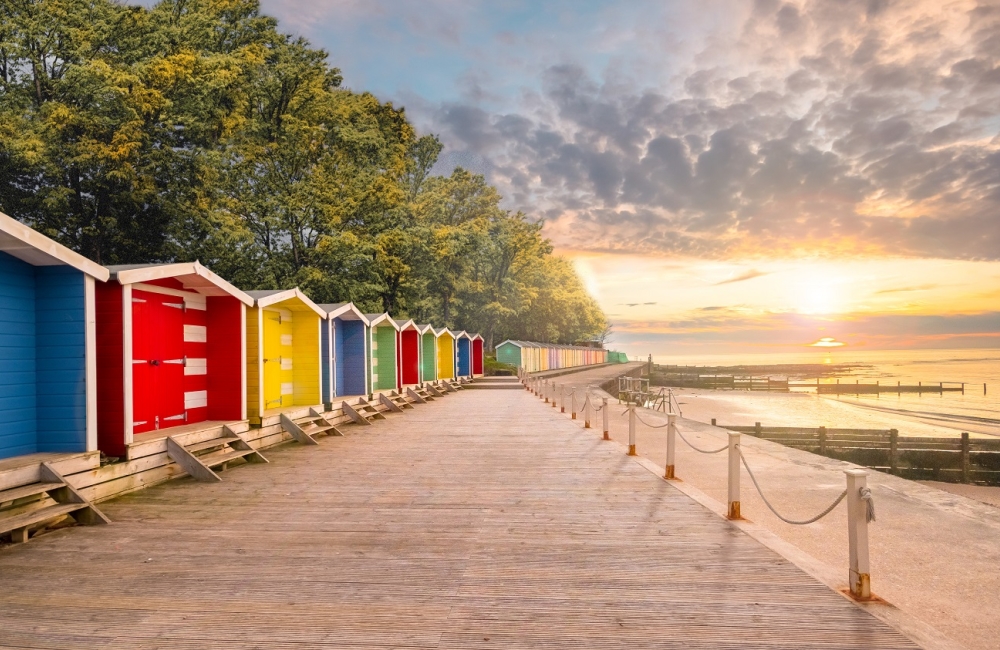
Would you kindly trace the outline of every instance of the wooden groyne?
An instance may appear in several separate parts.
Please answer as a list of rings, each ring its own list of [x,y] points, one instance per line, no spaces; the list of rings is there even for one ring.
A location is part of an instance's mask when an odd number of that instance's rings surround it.
[[[852,383],[839,380],[824,382],[818,379],[811,381],[793,381],[787,378],[776,378],[769,376],[760,376],[681,374],[666,374],[654,371],[650,378],[650,383],[656,386],[718,390],[771,391],[788,392],[794,390],[812,390],[820,394],[852,395],[889,394],[932,394],[955,393],[965,394],[967,389],[978,390],[978,384],[973,385],[966,382],[919,382],[915,385],[905,385],[898,381],[894,384],[877,381],[873,383],[862,383],[858,379]],[[986,394],[986,384],[982,384],[983,394]]]
[[[846,461],[913,480],[937,480],[946,482],[1000,485],[1000,439],[970,438],[968,432],[953,438],[901,436],[897,430],[788,427],[764,427],[759,422],[752,426],[717,424],[713,418],[712,424],[728,430],[739,432],[832,458]]]

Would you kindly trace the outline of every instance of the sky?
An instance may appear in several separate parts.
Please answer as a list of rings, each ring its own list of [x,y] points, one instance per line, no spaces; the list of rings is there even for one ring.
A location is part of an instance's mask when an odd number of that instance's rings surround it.
[[[263,11],[279,19],[280,27],[328,50],[330,63],[342,69],[346,86],[404,107],[420,133],[435,133],[446,146],[436,171],[447,174],[458,165],[486,175],[505,196],[505,206],[541,220],[558,253],[570,258],[614,325],[613,345],[635,355],[796,351],[827,337],[852,349],[1000,347],[1000,3],[961,1],[818,0],[808,2],[704,0],[548,0],[262,0]]]

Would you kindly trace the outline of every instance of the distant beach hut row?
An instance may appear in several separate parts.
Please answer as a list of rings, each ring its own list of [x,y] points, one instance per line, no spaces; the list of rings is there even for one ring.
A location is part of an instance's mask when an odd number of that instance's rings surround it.
[[[124,455],[138,435],[206,421],[259,423],[266,415],[298,407],[326,409],[342,398],[397,391],[431,382],[483,375],[483,348],[481,336],[393,318],[388,314],[364,314],[352,303],[318,305],[297,288],[277,291],[241,291],[199,263],[135,265],[104,268],[7,216],[0,213],[0,459],[43,452],[101,451],[112,456]]]
[[[611,362],[619,362],[618,353],[595,347],[566,345],[512,340],[507,340],[496,346],[496,357],[498,362],[510,364],[521,368],[528,372],[536,372],[581,366],[603,364]]]

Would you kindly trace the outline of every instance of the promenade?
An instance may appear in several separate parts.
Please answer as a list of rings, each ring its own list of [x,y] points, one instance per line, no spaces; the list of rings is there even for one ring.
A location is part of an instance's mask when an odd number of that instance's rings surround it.
[[[3,648],[666,648],[914,648],[913,642],[661,479],[615,446],[521,390],[468,390],[367,427],[345,426],[346,437],[321,439],[319,446],[286,445],[266,452],[270,463],[229,469],[220,484],[181,479],[101,504],[113,525],[60,530],[0,551],[0,643]]]

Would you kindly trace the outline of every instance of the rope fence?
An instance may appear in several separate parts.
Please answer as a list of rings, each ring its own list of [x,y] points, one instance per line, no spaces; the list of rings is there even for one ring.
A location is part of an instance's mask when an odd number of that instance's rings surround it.
[[[851,596],[861,600],[871,599],[868,533],[868,525],[875,521],[874,499],[867,483],[868,472],[858,469],[845,470],[846,487],[832,502],[816,515],[805,519],[793,519],[781,513],[767,497],[741,448],[741,433],[728,431],[728,444],[716,449],[702,448],[692,442],[677,425],[677,416],[683,417],[680,404],[671,389],[667,398],[668,411],[666,423],[654,424],[645,419],[634,404],[620,414],[628,417],[628,455],[636,455],[636,431],[639,423],[651,430],[666,429],[667,449],[664,478],[675,479],[676,437],[680,437],[692,450],[709,456],[728,450],[728,495],[727,518],[740,521],[740,466],[744,468],[761,500],[774,516],[786,524],[798,526],[815,523],[832,513],[842,501],[847,503],[848,534],[850,563],[849,578]],[[603,418],[603,438],[609,441],[611,428],[607,398],[601,398],[601,403],[597,406],[589,389],[584,390],[583,404],[577,407],[577,388],[571,387],[568,395],[572,420],[577,418],[577,414],[582,411],[584,415],[584,428],[590,428],[592,416],[601,411]],[[527,389],[564,413],[567,405],[566,385],[559,386],[553,381],[524,374],[521,379]],[[687,428],[688,435],[696,432]]]

